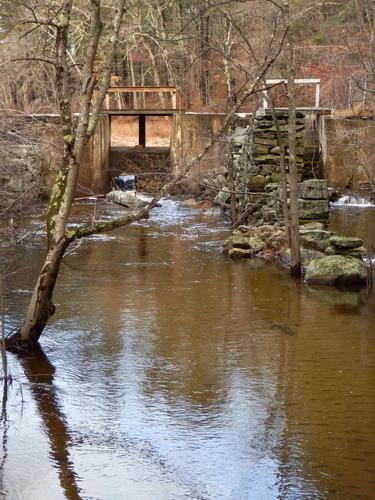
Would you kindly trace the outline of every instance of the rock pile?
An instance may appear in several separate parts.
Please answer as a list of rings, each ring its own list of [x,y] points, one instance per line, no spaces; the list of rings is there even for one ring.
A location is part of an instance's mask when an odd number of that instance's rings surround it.
[[[238,205],[239,213],[243,213],[248,205],[254,202],[254,192],[265,192],[266,185],[281,183],[280,162],[280,149],[277,132],[271,112],[267,110],[259,110],[248,128],[244,130],[247,140],[237,141],[237,146],[232,147],[232,159],[234,172],[236,191],[241,194],[238,198]],[[303,167],[304,141],[304,115],[298,112],[297,117],[297,166],[300,173]],[[283,110],[276,110],[276,116],[283,140],[288,144],[288,112]],[[286,169],[288,170],[288,151],[286,147]],[[235,135],[242,136],[238,129]]]
[[[330,245],[325,249],[325,253],[329,255],[339,255],[357,257],[362,257],[366,255],[366,250],[363,246],[363,240],[359,238],[353,237],[348,237],[342,236],[334,235],[329,239]]]
[[[340,236],[331,231],[325,230],[323,224],[315,222],[300,226],[300,236],[303,247],[301,252],[303,265],[306,270],[305,281],[310,284],[338,285],[345,284],[364,284],[367,279],[367,269],[361,257],[366,254],[366,250],[362,245],[360,238]],[[240,259],[258,257],[268,258],[273,257],[278,259],[285,266],[290,266],[290,251],[287,247],[287,244],[284,227],[279,224],[274,225],[248,226],[239,226],[225,242],[223,248],[230,258],[235,260]]]
[[[282,198],[280,156],[281,150],[278,139],[277,129],[270,110],[259,110],[251,122],[243,123],[238,123],[232,137],[232,162],[234,174],[234,183],[237,194],[237,208],[239,214],[247,214],[245,222],[264,224],[276,222],[282,220]],[[301,221],[321,220],[325,221],[329,215],[328,187],[326,180],[308,179],[300,182],[299,191],[299,208]],[[299,180],[307,176],[304,166],[304,127],[305,121],[303,113],[297,113],[297,153],[296,160]],[[285,145],[287,181],[289,179],[288,132],[288,112],[284,110],[275,110],[276,116],[282,139]],[[218,195],[217,203],[227,202],[229,198],[229,189],[225,188]]]
[[[286,248],[286,240],[284,228],[278,225],[247,226],[243,225],[233,231],[232,235],[224,242],[223,249],[232,259],[236,259],[251,258],[257,256],[274,255],[282,250]]]

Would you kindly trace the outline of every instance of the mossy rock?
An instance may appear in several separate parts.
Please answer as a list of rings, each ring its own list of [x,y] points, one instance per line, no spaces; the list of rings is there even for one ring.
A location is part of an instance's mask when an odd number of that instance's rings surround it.
[[[312,260],[307,268],[305,276],[305,280],[308,284],[331,285],[352,285],[365,284],[367,280],[367,270],[365,264],[360,260],[356,258],[339,255],[331,255]]]
[[[316,219],[321,220],[328,219],[329,215],[329,204],[328,200],[307,200],[299,198],[298,201],[299,217],[303,220],[307,220]]]
[[[347,249],[354,249],[362,246],[363,242],[363,240],[359,238],[355,237],[348,237],[344,236],[334,235],[330,240],[331,245],[340,249],[346,250]]]
[[[298,191],[299,197],[304,199],[319,200],[323,199],[326,200],[328,199],[328,184],[327,180],[315,179],[308,179],[298,185]]]
[[[317,250],[323,252],[330,246],[330,238],[334,233],[320,229],[315,229],[311,230],[302,228],[300,231],[300,235],[301,243],[303,247]]]
[[[233,248],[229,250],[228,254],[230,258],[234,260],[238,260],[243,259],[250,258],[252,254],[250,250],[249,249]]]
[[[247,186],[251,189],[255,190],[255,191],[259,190],[263,190],[265,185],[266,185],[267,181],[266,177],[258,174],[259,175],[249,176],[247,182]]]
[[[355,257],[360,258],[364,257],[367,255],[367,251],[365,247],[363,247],[363,246],[351,249],[342,249],[330,245],[325,249],[325,253],[328,255],[343,255]]]
[[[241,231],[237,230],[235,230],[229,238],[225,241],[224,245],[224,249],[228,251],[230,248],[234,248],[249,249],[250,245],[249,240],[247,235]]]

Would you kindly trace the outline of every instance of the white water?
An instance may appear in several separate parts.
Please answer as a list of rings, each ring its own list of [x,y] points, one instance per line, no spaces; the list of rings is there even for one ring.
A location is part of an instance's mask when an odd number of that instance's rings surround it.
[[[338,199],[340,200],[332,203],[331,202],[331,206],[347,206],[364,208],[369,207],[374,207],[375,205],[371,201],[369,197],[356,195],[345,195]]]

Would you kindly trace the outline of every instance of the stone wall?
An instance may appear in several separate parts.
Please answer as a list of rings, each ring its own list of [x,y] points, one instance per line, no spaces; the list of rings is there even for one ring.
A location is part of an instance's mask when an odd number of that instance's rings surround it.
[[[239,215],[245,217],[245,222],[273,223],[282,219],[280,149],[277,132],[270,110],[259,110],[252,121],[236,127],[233,135],[232,158],[232,166],[234,173],[234,188],[237,194],[237,207]],[[305,116],[301,113],[297,113],[297,150],[296,161],[299,180],[305,179],[300,185],[299,207],[301,220],[326,220],[329,214],[327,182],[305,180],[313,175],[311,168],[306,168],[304,158]],[[288,135],[288,113],[284,110],[276,110],[276,116],[282,139],[285,145],[287,180],[289,176]],[[226,199],[222,201],[228,202],[229,196],[228,192]]]
[[[29,204],[40,198],[48,197],[62,162],[63,144],[59,115],[28,115],[20,117],[10,116],[4,116],[0,118],[0,207],[9,205],[13,201],[18,199],[16,205],[20,208]],[[77,190],[77,196],[92,194],[105,193],[109,188],[110,123],[107,116],[103,115],[99,119],[97,129],[84,150],[80,171]]]
[[[0,117],[0,214],[8,215],[23,210],[44,195],[46,185],[55,165],[59,163],[61,157],[60,152],[61,145],[58,140],[56,132],[59,126],[52,120],[47,123],[42,120],[37,120],[30,117],[9,115]]]

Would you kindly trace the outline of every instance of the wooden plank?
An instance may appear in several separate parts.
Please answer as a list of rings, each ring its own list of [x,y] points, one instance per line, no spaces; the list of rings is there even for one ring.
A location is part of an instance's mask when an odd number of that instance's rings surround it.
[[[174,87],[144,87],[140,86],[138,87],[109,87],[107,92],[110,93],[165,93],[176,93],[178,88]]]
[[[177,113],[185,111],[182,109],[104,109],[100,112],[103,114],[112,115],[137,116],[141,115],[150,116],[172,116]]]

